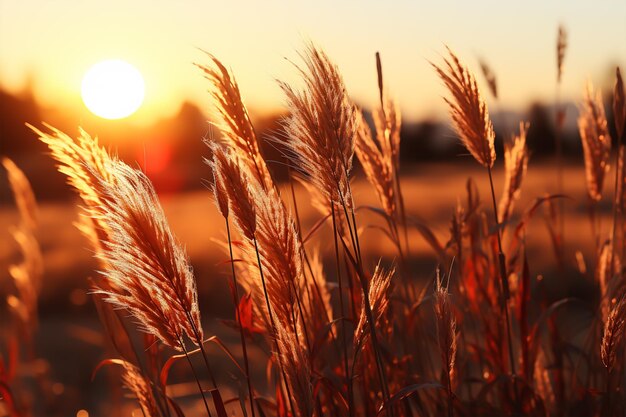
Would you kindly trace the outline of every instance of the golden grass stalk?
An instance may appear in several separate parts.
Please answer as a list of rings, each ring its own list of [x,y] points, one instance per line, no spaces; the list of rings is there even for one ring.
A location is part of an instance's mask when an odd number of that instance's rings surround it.
[[[384,210],[390,218],[394,218],[396,211],[396,200],[394,184],[392,161],[390,153],[384,154],[381,148],[381,137],[378,136],[379,142],[375,142],[370,129],[361,112],[359,114],[359,127],[355,147],[356,154],[362,166],[368,180],[372,185],[376,191],[382,206]]]
[[[450,114],[456,131],[465,146],[476,160],[486,168],[491,168],[496,158],[494,143],[495,135],[486,104],[478,88],[475,78],[467,67],[463,65],[454,53],[448,47],[449,59],[444,59],[445,66],[439,66],[431,63],[449,91],[451,98],[444,98],[449,107]]]
[[[437,270],[434,297],[434,304],[436,319],[436,325],[439,348],[446,378],[446,382],[448,393],[448,416],[453,416],[452,386],[452,382],[454,378],[457,347],[456,334],[456,319],[451,304],[447,284],[444,288],[439,270]]]
[[[209,91],[215,102],[217,115],[219,120],[216,124],[229,144],[230,149],[239,155],[241,162],[247,164],[251,174],[263,188],[268,189],[273,187],[273,181],[269,171],[260,151],[260,144],[241,96],[238,84],[234,78],[220,61],[208,52],[207,54],[213,65],[209,66],[196,64],[203,72],[211,87]]]
[[[311,382],[311,368],[306,346],[295,338],[293,332],[286,322],[277,321],[276,326],[276,339],[279,353],[286,377],[287,382],[291,387],[291,391],[293,398],[297,415],[301,417],[311,417],[314,413],[314,404],[312,387]]]
[[[8,174],[8,179],[15,201],[17,207],[20,214],[20,220],[23,226],[31,230],[35,230],[37,225],[37,220],[38,216],[36,200],[33,191],[27,178],[21,169],[9,158],[3,157],[1,162]]]
[[[312,294],[312,299],[309,304],[309,309],[305,310],[307,315],[305,320],[309,325],[310,340],[314,340],[327,323],[333,320],[334,315],[331,300],[331,295],[328,286],[327,278],[325,273],[319,248],[316,248],[309,253],[308,262],[310,269],[311,280],[316,281],[302,280],[300,286],[309,286],[308,290],[305,289],[301,291]]]
[[[265,192],[259,189],[254,192],[257,217],[257,231],[255,235],[261,257],[261,261],[267,284],[268,293],[272,302],[272,307],[276,312],[278,320],[284,323],[293,322],[291,315],[296,299],[301,294],[295,294],[295,289],[300,287],[300,280],[302,280],[301,245],[293,220],[277,194],[273,191]]]
[[[217,189],[222,189],[227,197],[236,226],[247,241],[245,259],[256,259],[254,241],[258,242],[261,262],[267,285],[268,293],[273,309],[277,309],[279,320],[287,320],[292,323],[291,310],[294,299],[292,286],[301,279],[302,268],[300,258],[301,245],[292,219],[274,188],[266,190],[253,180],[245,164],[238,164],[234,155],[230,154],[222,147],[213,144],[213,159],[210,163],[213,170]],[[242,274],[247,287],[253,291],[253,295],[257,301],[262,299],[260,278],[258,268],[249,261],[246,273]],[[269,317],[266,309],[263,313],[265,320]]]
[[[102,273],[106,280],[115,284],[109,288],[103,288],[99,290],[108,302],[131,312],[144,330],[157,336],[162,342],[179,351],[185,350],[183,335],[187,334],[196,345],[202,345],[202,329],[195,281],[184,250],[173,236],[151,183],[143,173],[128,166],[120,161],[111,159],[104,169],[114,181],[110,181],[93,172],[96,180],[94,184],[101,201],[97,221],[106,225],[109,231],[109,242],[103,242],[102,252],[98,255],[107,267]]]
[[[496,229],[496,234],[498,246],[498,259],[501,290],[500,307],[503,312],[507,337],[511,373],[515,374],[516,362],[513,349],[509,309],[507,302],[510,298],[508,275],[506,269],[506,258],[503,251],[500,233],[500,224],[492,175],[492,169],[496,156],[494,145],[495,134],[486,104],[478,88],[474,75],[460,61],[448,47],[450,58],[444,59],[445,67],[440,67],[431,63],[453,97],[449,99],[444,98],[449,107],[454,126],[463,143],[478,162],[486,168],[488,172]],[[517,390],[514,394],[518,397]]]
[[[34,329],[37,325],[38,300],[43,272],[43,260],[39,244],[35,236],[37,224],[37,207],[35,197],[29,182],[24,173],[13,161],[7,158],[2,158],[2,164],[7,171],[9,183],[20,217],[20,223],[18,227],[11,231],[13,238],[17,244],[22,258],[21,262],[9,266],[9,272],[16,290],[16,295],[10,295],[7,299],[8,305],[16,314],[27,328]]]
[[[557,83],[561,83],[562,76],[563,72],[565,54],[567,46],[567,33],[564,27],[561,24],[558,29],[556,50],[557,60]]]
[[[213,158],[211,161],[207,161],[212,169],[214,179],[212,189],[214,196],[215,203],[225,220],[227,232],[228,244],[231,266],[233,283],[232,287],[233,297],[233,303],[236,311],[235,315],[237,320],[240,333],[240,341],[243,353],[246,380],[248,388],[250,407],[253,417],[256,416],[254,400],[254,392],[252,386],[250,375],[247,347],[241,316],[238,283],[235,265],[229,219],[229,204],[230,200],[228,196],[227,185],[228,181],[224,180],[224,175],[229,175],[233,168],[230,160],[223,149],[216,144],[212,144]],[[237,179],[242,179],[238,175]]]
[[[132,392],[139,404],[144,417],[157,417],[161,415],[158,410],[156,401],[150,386],[150,382],[141,372],[136,366],[126,361],[122,361],[122,366],[124,370],[122,376],[123,385]]]
[[[98,144],[98,138],[93,138],[83,129],[79,130],[79,137],[73,138],[49,125],[44,124],[52,133],[46,133],[30,125],[29,126],[35,133],[39,135],[39,139],[49,147],[52,157],[57,161],[59,171],[68,177],[68,182],[79,194],[87,209],[94,209],[100,206],[101,201],[95,186],[97,181],[95,177],[96,173],[102,179],[112,183],[114,180],[113,176],[107,172],[106,167],[111,158],[108,152]],[[102,229],[103,225],[98,223],[98,228]]]
[[[240,232],[246,240],[242,248],[245,265],[240,277],[245,288],[252,293],[255,309],[264,318],[266,328],[271,329],[269,336],[275,342],[282,375],[288,392],[289,387],[280,347],[277,338],[277,323],[287,326],[294,340],[297,340],[305,323],[295,317],[295,305],[300,306],[301,297],[297,292],[301,287],[300,282],[302,278],[301,253],[301,244],[293,220],[274,187],[265,188],[252,177],[246,164],[237,163],[239,158],[216,145],[212,144],[213,155],[212,166],[216,183],[216,190],[222,189],[228,197],[230,211]],[[252,262],[253,258],[257,261],[256,265]],[[293,401],[289,398],[290,406]]]
[[[601,358],[604,365],[607,369],[609,371],[613,369],[616,363],[617,357],[620,352],[619,348],[624,338],[624,333],[626,321],[626,298],[622,297],[619,301],[613,304],[611,308],[607,319],[604,328],[603,336],[601,344]]]
[[[388,308],[392,289],[392,280],[395,273],[395,269],[384,270],[379,263],[376,267],[369,284],[369,291],[368,296],[374,320],[374,324],[375,328],[381,328],[386,313]],[[366,312],[364,299],[360,311],[359,319],[354,334],[354,342],[355,346],[362,346],[367,340],[370,335],[369,323]]]
[[[375,123],[376,133],[381,150],[384,157],[389,160],[388,164],[397,170],[399,168],[400,146],[401,114],[394,100],[387,99],[381,102],[381,107],[373,111],[372,115]]]
[[[498,206],[498,216],[501,224],[506,224],[513,210],[515,201],[519,198],[522,182],[526,173],[529,156],[528,150],[526,144],[526,135],[528,127],[528,123],[520,123],[520,134],[515,136],[511,144],[505,146],[504,162],[505,168],[505,177],[503,193]]]
[[[590,199],[596,202],[600,200],[602,196],[602,191],[605,175],[609,169],[609,160],[611,148],[611,139],[609,134],[607,122],[600,92],[594,94],[593,86],[589,83],[585,91],[584,100],[580,108],[580,114],[578,120],[578,125],[583,147],[584,155],[588,194]]]
[[[346,89],[338,69],[321,50],[310,43],[302,56],[306,69],[299,69],[304,79],[305,89],[298,92],[285,83],[279,82],[285,94],[291,114],[285,121],[285,129],[287,136],[283,142],[287,150],[288,156],[297,171],[304,177],[310,180],[325,197],[325,201],[331,201],[350,206],[352,201],[348,182],[351,169],[357,127],[356,110],[347,95]]]
[[[497,79],[495,74],[485,60],[481,59],[480,58],[479,63],[482,73],[486,80],[490,91],[493,97],[497,100],[498,98]]]
[[[211,168],[214,176],[214,193],[219,210],[224,217],[228,217],[229,211],[229,206],[237,225],[242,234],[249,240],[253,240],[257,228],[256,219],[255,203],[251,188],[253,183],[250,180],[251,172],[247,169],[243,169],[237,159],[222,146],[212,143],[210,146],[213,156],[212,161],[206,161]]]
[[[85,131],[79,127],[79,136],[74,138],[49,125],[43,124],[51,133],[46,133],[29,124],[29,128],[39,135],[39,140],[47,145],[53,158],[57,161],[58,170],[67,177],[67,181],[78,193],[82,201],[81,218],[77,224],[78,228],[93,246],[94,251],[98,253],[101,249],[101,243],[108,240],[108,226],[98,219],[98,212],[101,202],[101,197],[97,192],[95,187],[96,183],[95,173],[107,181],[113,183],[114,179],[106,170],[106,166],[111,159],[109,153],[99,145],[97,137],[93,138]],[[92,226],[87,225],[92,222]]]

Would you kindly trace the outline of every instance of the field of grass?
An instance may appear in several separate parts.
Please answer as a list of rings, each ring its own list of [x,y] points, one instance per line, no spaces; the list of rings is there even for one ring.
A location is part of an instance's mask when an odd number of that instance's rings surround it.
[[[383,87],[382,65],[377,55],[380,101],[371,127],[348,97],[340,73],[324,52],[309,43],[302,55],[302,89],[281,83],[290,112],[284,121],[284,135],[273,140],[289,161],[291,181],[279,184],[273,179],[234,78],[216,57],[200,68],[210,84],[222,140],[208,143],[207,191],[157,196],[148,177],[103,149],[86,131],[75,139],[55,129],[35,130],[77,193],[75,202],[36,204],[26,177],[9,159],[3,159],[17,206],[0,208],[0,264],[0,290],[7,294],[2,310],[0,364],[0,415],[93,416],[132,415],[157,416],[367,416],[624,415],[626,302],[624,272],[624,145],[613,151],[602,100],[588,89],[578,118],[584,151],[578,162],[556,158],[535,162],[526,145],[526,126],[522,123],[505,145],[505,156],[495,154],[493,125],[473,75],[452,52],[434,69],[443,81],[455,131],[469,153],[456,163],[400,166],[400,115]],[[622,137],[626,109],[619,70],[614,97],[615,131]],[[560,36],[557,51],[560,61],[565,45]]]

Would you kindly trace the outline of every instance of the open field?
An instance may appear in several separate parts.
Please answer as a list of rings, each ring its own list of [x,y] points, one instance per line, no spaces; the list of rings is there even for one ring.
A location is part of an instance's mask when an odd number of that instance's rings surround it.
[[[40,301],[40,329],[37,339],[37,350],[42,360],[38,363],[47,369],[49,378],[68,400],[59,402],[73,405],[62,413],[69,413],[79,408],[89,409],[92,416],[104,416],[120,405],[107,399],[115,377],[107,377],[108,370],[101,371],[95,382],[90,379],[91,372],[100,360],[107,356],[105,339],[90,298],[88,278],[94,276],[97,266],[87,242],[73,224],[77,218],[77,203],[40,203],[40,227],[38,235],[43,251],[45,271]],[[163,207],[175,234],[187,250],[198,281],[199,301],[208,335],[217,334],[240,356],[237,333],[220,322],[224,319],[232,320],[232,304],[227,297],[228,267],[222,263],[228,258],[223,246],[225,235],[223,223],[208,191],[162,196]],[[556,272],[543,210],[539,210],[527,229],[527,250],[533,276],[541,274],[548,277],[549,298],[556,300],[565,296],[578,296],[592,304],[595,290],[590,277],[581,275],[575,268],[575,251],[581,250],[588,262],[593,263],[593,244],[589,237],[584,171],[575,165],[566,169],[565,193],[572,198],[566,202],[568,272],[564,277]],[[445,243],[449,236],[451,214],[457,199],[465,199],[465,181],[471,177],[477,182],[484,205],[488,204],[488,185],[482,169],[470,165],[430,164],[408,168],[401,184],[407,196],[406,207],[410,215],[429,220],[429,224],[441,243]],[[546,162],[536,164],[531,160],[514,219],[536,199],[553,189],[554,168]],[[437,262],[435,254],[418,232],[413,229],[410,234],[411,248],[411,276],[422,285],[433,279]],[[0,265],[7,265],[19,255],[7,232],[19,220],[15,208],[4,206],[0,212]],[[392,246],[377,229],[363,229],[362,234],[364,256],[375,262],[380,255],[389,263],[395,256]],[[305,231],[322,216],[307,203],[309,197],[301,186],[295,186],[299,212]],[[309,247],[320,247],[331,272],[333,250],[332,245],[328,244],[331,233],[328,223],[312,241]],[[359,179],[353,184],[356,204],[377,206],[377,199],[366,181]],[[381,223],[377,217],[363,210],[358,212],[358,221],[361,226]],[[602,206],[601,217],[605,230],[609,227],[610,205]],[[189,382],[176,386],[175,391],[193,393],[194,385]],[[212,353],[219,370],[225,363],[219,357],[224,354],[215,348]],[[502,171],[495,169],[496,191],[501,189]],[[6,270],[3,266],[1,282],[7,283]],[[289,187],[283,185],[283,195],[290,195]],[[262,372],[258,368],[257,379],[263,380]],[[121,392],[110,394],[120,399]]]

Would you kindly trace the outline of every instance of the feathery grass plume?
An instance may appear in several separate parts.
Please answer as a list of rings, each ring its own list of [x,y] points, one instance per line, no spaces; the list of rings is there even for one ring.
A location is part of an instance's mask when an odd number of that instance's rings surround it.
[[[301,300],[301,294],[295,294],[296,289],[300,288],[300,282],[302,278],[301,245],[293,219],[275,191],[271,190],[267,191],[258,188],[253,194],[255,198],[257,221],[257,230],[255,235],[258,245],[263,272],[266,281],[268,294],[271,301],[272,309],[276,314],[277,320],[284,323],[293,322],[291,314],[298,296]]]
[[[376,328],[380,328],[389,304],[390,296],[392,289],[392,280],[395,273],[395,268],[385,271],[379,262],[375,269],[369,284],[369,292],[368,296]],[[355,346],[363,346],[367,339],[370,335],[369,324],[366,313],[364,301],[362,303],[360,315],[358,323],[354,333],[354,342]]]
[[[232,152],[228,152],[224,147],[213,142],[209,145],[213,155],[212,160],[206,162],[211,168],[213,173],[215,186],[214,190],[216,201],[222,214],[226,217],[230,209],[237,225],[243,235],[250,240],[254,239],[257,226],[256,221],[255,203],[251,188],[252,184],[250,180],[251,174],[249,170],[244,168],[239,164],[240,158],[236,159]]]
[[[212,84],[209,92],[215,101],[216,109],[220,121],[216,124],[234,152],[240,155],[240,161],[248,165],[251,175],[266,189],[272,188],[274,184],[270,173],[260,151],[260,145],[246,108],[243,103],[239,87],[236,81],[223,64],[215,57],[207,52],[213,66],[195,65],[203,71],[205,78]]]
[[[431,63],[449,91],[451,98],[444,98],[449,107],[450,114],[456,131],[463,143],[476,160],[486,168],[491,168],[496,158],[494,143],[495,135],[486,104],[478,88],[475,78],[468,68],[464,66],[453,52],[447,47],[450,59],[444,58],[445,67]]]
[[[122,366],[124,370],[122,376],[123,385],[129,390],[131,391],[138,401],[144,417],[157,417],[161,415],[158,410],[156,402],[151,388],[150,383],[136,366],[126,361],[122,361]]]
[[[383,107],[375,109],[372,113],[376,129],[376,133],[381,150],[384,157],[390,161],[388,163],[396,169],[399,169],[400,147],[401,114],[395,102],[391,99],[385,99],[382,104]]]
[[[584,155],[588,194],[591,200],[598,202],[601,198],[604,178],[609,169],[609,160],[611,148],[611,140],[608,129],[601,93],[594,94],[593,86],[589,83],[586,88],[584,100],[580,108],[580,115],[578,119],[578,125],[583,147]]]
[[[12,190],[16,205],[20,214],[20,220],[23,225],[31,230],[36,229],[38,215],[37,210],[37,205],[33,191],[27,178],[21,169],[9,158],[3,157],[1,161],[8,175],[9,184]]]
[[[454,378],[457,348],[456,335],[456,319],[451,304],[447,284],[444,288],[440,273],[438,268],[436,279],[434,295],[434,306],[436,318],[436,326],[438,339],[438,343],[443,366],[445,367],[446,382],[448,393],[448,415],[453,416],[452,387],[452,382]]]
[[[359,111],[359,126],[357,138],[355,144],[355,150],[358,158],[362,166],[367,178],[377,192],[380,201],[383,208],[389,217],[395,217],[396,207],[396,201],[393,174],[392,160],[389,154],[384,155],[381,146],[382,138],[378,136],[380,145],[375,142],[373,138],[369,127],[362,114]]]
[[[37,207],[35,197],[29,182],[25,175],[13,161],[7,158],[2,158],[2,164],[7,172],[9,182],[20,217],[20,225],[10,232],[19,248],[20,253],[23,258],[21,262],[9,266],[9,274],[13,280],[14,286],[17,291],[16,296],[8,296],[8,304],[17,314],[25,325],[33,330],[37,325],[37,305],[43,273],[43,261],[40,247],[34,233],[37,226]]]
[[[480,58],[479,63],[482,72],[487,82],[487,84],[491,93],[496,100],[498,99],[497,79],[495,74],[485,60],[481,59]]]
[[[452,379],[454,371],[454,366],[456,358],[457,347],[456,336],[456,319],[453,312],[450,300],[450,294],[446,285],[444,288],[439,269],[438,271],[435,285],[434,298],[434,304],[437,321],[437,330],[439,347],[447,370]]]
[[[562,78],[564,64],[564,60],[567,44],[567,33],[564,27],[561,24],[558,29],[557,42],[556,50],[557,54],[557,82],[560,83]]]
[[[618,302],[614,303],[610,310],[608,317],[605,324],[601,346],[601,358],[604,365],[609,371],[612,370],[617,359],[617,355],[620,354],[619,346],[620,346],[623,340],[626,321],[626,298],[622,297]]]
[[[619,66],[616,69],[616,82],[614,88],[614,92],[613,111],[618,143],[621,139],[624,131],[625,122],[626,118],[626,101],[624,89],[624,85]]]
[[[114,184],[115,179],[107,172],[105,168],[111,157],[107,151],[99,145],[97,137],[93,138],[83,129],[79,127],[79,137],[73,138],[50,125],[44,124],[52,133],[46,133],[29,124],[28,127],[39,135],[39,140],[46,144],[50,150],[52,156],[57,162],[58,170],[67,177],[67,181],[78,193],[83,203],[82,210],[82,215],[94,222],[94,227],[79,227],[80,231],[85,235],[94,246],[94,251],[99,252],[101,241],[107,241],[108,230],[106,225],[101,222],[96,214],[100,207],[101,197],[96,190],[96,179],[93,173],[97,173],[99,177]],[[93,239],[93,231],[97,234],[97,239]],[[78,224],[83,226],[86,221]]]
[[[127,309],[137,319],[144,330],[157,336],[166,344],[180,351],[184,350],[183,333],[186,333],[196,345],[202,344],[202,329],[197,299],[196,284],[184,250],[173,236],[155,192],[148,178],[142,172],[132,168],[120,161],[112,159],[104,167],[115,182],[110,181],[93,172],[96,179],[94,185],[100,197],[101,204],[97,221],[106,225],[109,231],[109,241],[103,243],[102,251],[98,256],[104,260],[106,267],[102,274],[114,286],[99,289],[107,301],[121,308]]]
[[[311,382],[311,374],[310,361],[307,354],[306,349],[301,340],[296,339],[289,325],[285,322],[278,320],[276,323],[276,340],[282,360],[281,360],[286,377],[287,382],[291,386],[291,391],[298,416],[303,417],[312,417],[314,412],[313,388]]]
[[[308,263],[310,266],[310,279],[302,279],[299,284],[300,286],[299,290],[301,294],[310,294],[310,296],[304,297],[308,300],[307,307],[304,311],[305,316],[303,319],[307,324],[307,328],[309,335],[309,340],[314,340],[319,337],[320,333],[328,323],[333,321],[334,318],[331,301],[331,295],[329,291],[327,278],[323,266],[322,259],[319,248],[315,248],[308,253]]]
[[[235,160],[235,155],[230,154],[222,147],[213,144],[213,160],[209,163],[212,166],[217,185],[225,191],[229,201],[229,207],[238,228],[247,241],[243,248],[246,264],[241,272],[242,282],[247,290],[252,290],[256,308],[260,308],[267,323],[268,313],[261,288],[261,281],[254,251],[254,241],[257,241],[264,275],[271,304],[279,319],[291,321],[291,311],[294,301],[293,288],[299,288],[302,270],[300,252],[301,246],[293,220],[274,188],[263,189],[261,185],[252,180],[247,168]]]
[[[511,144],[505,146],[504,162],[505,168],[505,179],[503,193],[498,206],[498,216],[501,224],[505,224],[512,213],[515,202],[519,197],[522,182],[526,173],[529,156],[528,150],[526,144],[526,136],[528,128],[528,123],[520,123],[520,134],[515,136]]]
[[[324,52],[309,43],[301,56],[306,68],[299,68],[305,82],[305,90],[295,91],[291,86],[279,81],[280,86],[285,94],[291,113],[284,122],[287,137],[274,139],[282,142],[286,149],[287,156],[301,176],[310,180],[325,197],[328,202],[333,201],[351,207],[352,198],[349,192],[349,176],[351,171],[355,137],[357,129],[356,109],[349,99],[341,76],[337,68],[329,59]]]
[[[108,152],[98,144],[98,138],[92,138],[84,129],[79,129],[80,135],[76,138],[71,137],[50,125],[44,124],[52,133],[45,133],[33,126],[28,125],[35,133],[39,135],[39,139],[48,146],[54,159],[58,162],[58,171],[68,177],[68,181],[78,192],[88,209],[100,206],[100,197],[96,190],[95,172],[101,178],[109,182],[114,182],[113,176],[106,171],[106,167],[111,158]]]

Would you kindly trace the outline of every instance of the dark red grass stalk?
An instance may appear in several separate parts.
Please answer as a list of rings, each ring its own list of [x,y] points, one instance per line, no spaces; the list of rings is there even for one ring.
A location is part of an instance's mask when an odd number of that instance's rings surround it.
[[[506,274],[506,259],[502,247],[500,232],[500,224],[498,218],[496,201],[492,175],[491,167],[487,167],[488,171],[492,198],[494,213],[494,217],[496,225],[496,233],[498,245],[498,249],[499,269],[501,277],[501,307],[502,311],[505,315],[508,346],[511,372],[514,377],[516,374],[515,363],[515,359],[513,351],[512,340],[510,325],[508,302],[510,295],[507,272]]]
[[[282,377],[291,411],[293,416],[296,415],[291,392],[282,363],[282,358],[279,346],[277,342],[277,335],[275,321],[271,305],[268,294],[265,280],[256,237],[254,237],[253,240],[261,280],[264,293],[264,295],[272,329],[272,338],[274,341],[278,363]]]
[[[336,262],[340,306],[341,328],[341,332],[344,364],[348,397],[348,407],[350,416],[354,416],[354,406],[352,380],[349,369],[347,340],[345,327],[346,325],[346,321],[344,315],[345,310],[344,305],[342,280],[341,277],[341,265],[339,257],[339,246],[338,248],[336,217],[334,207],[336,206],[332,200],[330,201],[333,230],[333,234]]]
[[[252,417],[255,417],[254,397],[252,383],[250,378],[249,361],[247,351],[247,347],[239,309],[239,304],[238,285],[234,263],[231,235],[228,218],[225,218],[231,265],[233,280],[233,292],[234,298],[233,300],[236,312],[236,318],[239,325],[241,345],[242,345],[244,363],[246,375],[246,379],[250,398],[249,399]]]

